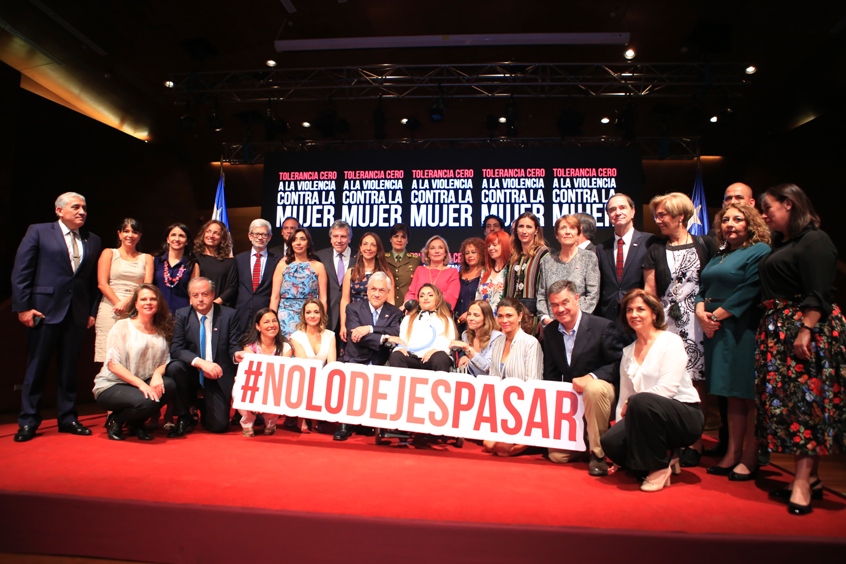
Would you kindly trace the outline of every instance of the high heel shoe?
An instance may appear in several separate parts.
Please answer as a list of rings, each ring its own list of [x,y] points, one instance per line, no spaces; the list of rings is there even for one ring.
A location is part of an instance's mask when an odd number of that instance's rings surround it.
[[[671,459],[670,464],[671,471],[673,475],[680,475],[681,471],[680,466],[680,462],[678,457],[674,457],[676,458]]]
[[[656,492],[671,485],[671,475],[673,470],[673,466],[669,466],[665,469],[650,473],[643,482],[640,489],[645,492]]]
[[[788,488],[781,488],[769,492],[769,496],[779,501],[789,501],[789,499],[792,494],[792,489]],[[810,484],[811,490],[811,496],[813,500],[823,500],[823,488],[820,478]]]

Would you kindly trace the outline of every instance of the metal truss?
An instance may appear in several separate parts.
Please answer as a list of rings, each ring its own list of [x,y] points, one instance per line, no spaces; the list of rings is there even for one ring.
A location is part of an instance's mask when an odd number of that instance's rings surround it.
[[[297,101],[340,100],[448,98],[486,98],[507,97],[524,98],[599,97],[737,97],[748,84],[744,63],[624,63],[498,63],[441,65],[379,65],[326,68],[211,71],[169,74],[177,104],[213,97],[220,103],[240,103],[273,100]]]
[[[223,143],[221,161],[232,164],[262,164],[267,153],[280,152],[319,151],[333,151],[373,149],[409,150],[413,149],[446,148],[452,149],[490,147],[496,148],[505,147],[640,147],[644,160],[685,160],[694,159],[699,156],[699,137],[645,137],[630,141],[618,138],[603,137],[545,138],[530,138],[484,137],[486,138],[362,140],[343,141],[335,140],[311,140],[246,143],[241,144]]]

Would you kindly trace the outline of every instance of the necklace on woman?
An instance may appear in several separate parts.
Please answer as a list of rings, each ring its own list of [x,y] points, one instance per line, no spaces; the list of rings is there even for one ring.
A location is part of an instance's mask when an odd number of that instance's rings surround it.
[[[440,275],[442,271],[442,269],[438,268],[438,273],[435,277],[433,281],[431,273],[432,268],[430,267],[428,270],[429,275],[430,279],[430,283],[433,285],[436,285],[436,282]]]
[[[260,344],[260,348],[263,354],[273,356],[276,351],[276,347],[275,343],[271,344],[268,348],[262,341]]]
[[[173,277],[170,276],[170,270],[167,258],[164,262],[164,282],[167,287],[172,288],[176,286],[182,278],[187,269],[183,263],[180,267],[175,276]]]

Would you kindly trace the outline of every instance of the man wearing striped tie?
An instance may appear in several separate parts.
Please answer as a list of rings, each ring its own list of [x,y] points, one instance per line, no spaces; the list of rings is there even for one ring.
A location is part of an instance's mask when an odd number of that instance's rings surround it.
[[[256,219],[251,222],[248,233],[251,244],[251,250],[235,256],[239,282],[237,299],[235,307],[238,317],[240,331],[242,335],[248,328],[250,321],[258,310],[269,306],[272,287],[272,279],[277,263],[283,258],[267,250],[272,236],[271,224],[263,219]]]
[[[101,250],[100,237],[83,229],[87,216],[86,200],[81,194],[69,192],[59,196],[55,203],[57,222],[30,225],[18,249],[12,273],[12,310],[18,313],[19,320],[27,329],[28,364],[22,387],[22,404],[18,431],[14,437],[15,442],[26,442],[33,438],[41,422],[40,405],[50,361],[55,352],[58,356],[58,432],[89,436],[92,432],[79,422],[75,408],[76,390],[76,367],[85,330],[93,326],[99,299],[97,287],[97,264]]]

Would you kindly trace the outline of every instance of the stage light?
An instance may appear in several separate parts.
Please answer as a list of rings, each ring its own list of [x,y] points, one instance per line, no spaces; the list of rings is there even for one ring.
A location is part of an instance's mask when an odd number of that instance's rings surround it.
[[[624,54],[625,58],[630,60],[634,58],[635,56],[635,52],[634,50],[630,48],[631,49],[626,50]]]
[[[406,125],[408,122],[409,121],[408,118],[402,118],[400,121],[401,124]]]
[[[606,124],[610,123],[610,119],[608,117],[604,117],[600,120],[602,124]]]
[[[420,125],[419,121],[415,117],[411,117],[404,120],[404,124],[409,131],[413,132],[419,129]]]
[[[745,69],[746,74],[751,75],[756,73],[757,72],[757,68],[755,66],[751,65]]]
[[[276,61],[272,60],[267,60],[266,63],[267,66],[273,68],[271,67],[275,67],[277,65]]]
[[[718,116],[715,115],[711,117],[710,120],[711,123],[717,123],[718,121]]]
[[[307,121],[304,121],[301,123],[302,127],[306,128],[310,128],[311,127],[311,123]]]
[[[507,118],[503,116],[498,118],[499,123],[503,124],[507,122]]]
[[[216,132],[220,132],[224,127],[224,122],[223,118],[218,115],[217,110],[211,114],[208,118],[209,125],[212,130]]]
[[[444,111],[442,98],[438,97],[435,101],[432,107],[429,112],[430,121],[434,123],[439,123],[443,122],[444,118]]]
[[[167,81],[164,81],[164,86],[168,88],[173,88],[174,86],[174,82],[169,80],[165,80]]]
[[[618,113],[615,121],[615,125],[618,129],[622,130],[624,139],[631,141],[636,139],[635,125],[636,119],[636,113],[634,104],[632,102],[628,102],[624,108]]]

